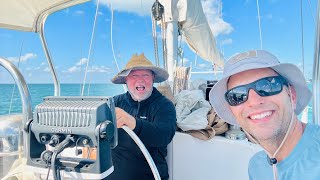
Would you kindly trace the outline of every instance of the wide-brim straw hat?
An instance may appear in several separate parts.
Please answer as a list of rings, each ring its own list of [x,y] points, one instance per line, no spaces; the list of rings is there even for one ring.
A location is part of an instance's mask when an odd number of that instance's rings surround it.
[[[280,63],[276,56],[266,51],[262,50],[254,50],[234,55],[234,56],[229,59],[225,66],[222,79],[217,82],[213,87],[210,92],[209,96],[210,102],[213,107],[217,113],[222,119],[231,124],[239,126],[225,98],[225,94],[227,90],[227,84],[229,77],[233,75],[247,70],[263,68],[270,68],[272,69],[282,76],[295,88],[297,101],[295,112],[298,116],[308,104],[312,96],[312,94],[308,87],[305,79],[303,74],[298,67],[292,64],[288,63]]]
[[[169,75],[167,71],[164,69],[153,65],[151,61],[150,61],[145,57],[143,53],[140,55],[134,54],[130,60],[129,60],[124,69],[111,79],[112,82],[116,84],[125,84],[126,82],[126,78],[132,70],[150,70],[153,72],[154,76],[154,83],[159,83],[164,81],[168,79]]]

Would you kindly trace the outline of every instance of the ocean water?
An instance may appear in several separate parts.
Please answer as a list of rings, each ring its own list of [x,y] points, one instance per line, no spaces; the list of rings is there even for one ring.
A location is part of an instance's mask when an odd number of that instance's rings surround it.
[[[0,115],[10,114],[16,113],[20,113],[22,112],[20,96],[18,89],[15,85],[11,84],[0,84]],[[85,91],[84,95],[99,96],[112,96],[123,93],[125,92],[122,85],[118,85],[109,83],[111,84],[91,84],[88,89],[88,86],[85,87]],[[43,98],[47,96],[53,96],[54,92],[54,88],[53,84],[29,84],[28,86],[31,97],[32,105],[33,109],[37,105],[43,102]],[[61,96],[79,96],[81,88],[80,84],[61,84],[61,90],[60,92]],[[308,119],[310,123],[312,120],[312,102],[310,102],[308,107]],[[311,84],[308,84],[309,88],[312,89]],[[301,120],[301,113],[299,117]]]
[[[22,111],[20,95],[18,88],[12,84],[0,84],[0,115],[9,114],[9,111],[11,114],[16,113],[21,113]],[[85,87],[85,91],[84,95],[88,95],[95,96],[113,96],[124,92],[123,86],[114,84],[91,84],[88,91],[88,86]],[[37,105],[43,102],[43,98],[49,96],[54,96],[54,88],[53,84],[29,84],[28,87],[31,98],[33,110],[36,105]],[[60,84],[61,89],[60,94],[62,96],[80,96],[80,91],[83,87],[78,84]]]

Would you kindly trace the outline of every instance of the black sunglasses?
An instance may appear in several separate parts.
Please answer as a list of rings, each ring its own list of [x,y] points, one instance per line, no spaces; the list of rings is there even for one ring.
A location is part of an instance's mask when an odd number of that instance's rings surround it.
[[[281,76],[270,76],[272,77],[267,77],[259,79],[253,82],[248,84],[235,87],[229,90],[225,93],[225,98],[227,102],[228,102],[230,106],[235,106],[243,103],[247,101],[248,100],[249,90],[252,89],[258,94],[263,97],[279,94],[281,91],[282,93],[283,85],[288,85],[287,81]]]

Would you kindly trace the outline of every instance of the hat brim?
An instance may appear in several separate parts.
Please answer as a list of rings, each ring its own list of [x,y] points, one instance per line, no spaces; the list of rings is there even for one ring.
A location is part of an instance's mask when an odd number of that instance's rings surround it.
[[[288,63],[279,64],[275,65],[266,64],[264,67],[259,64],[258,68],[271,68],[286,79],[296,90],[296,96],[297,102],[295,112],[298,116],[308,104],[311,99],[312,94],[307,85],[304,76],[297,66]],[[253,64],[244,64],[241,66],[237,67],[237,69],[233,71],[235,73],[225,75],[223,78],[214,85],[209,94],[211,104],[217,113],[222,119],[231,124],[239,126],[234,115],[233,114],[228,104],[225,99],[225,93],[227,90],[227,82],[230,76],[234,75],[240,72],[253,69],[257,69],[257,64],[251,63]]]
[[[154,73],[155,77],[154,79],[154,83],[159,83],[164,81],[168,79],[169,75],[167,71],[161,68],[154,66],[138,66],[140,67],[136,67],[129,69],[125,69],[120,72],[115,76],[111,79],[111,82],[115,84],[126,84],[126,78],[132,70],[150,70]]]

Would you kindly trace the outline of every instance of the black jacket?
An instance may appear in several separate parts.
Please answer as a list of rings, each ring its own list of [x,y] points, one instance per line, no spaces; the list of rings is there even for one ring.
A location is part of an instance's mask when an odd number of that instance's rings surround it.
[[[166,179],[169,177],[168,172],[168,167],[165,158],[167,155],[167,146],[171,141],[175,133],[176,127],[176,112],[173,103],[165,97],[155,88],[153,88],[152,96],[140,102],[134,101],[129,93],[129,92],[114,97],[115,106],[124,110],[136,119],[136,128],[133,130],[147,148],[155,163],[162,179]],[[106,179],[123,180],[143,180],[154,179],[152,172],[143,154],[139,148],[131,138],[121,127],[118,131],[118,146],[112,150],[112,158],[114,166],[114,172]]]

